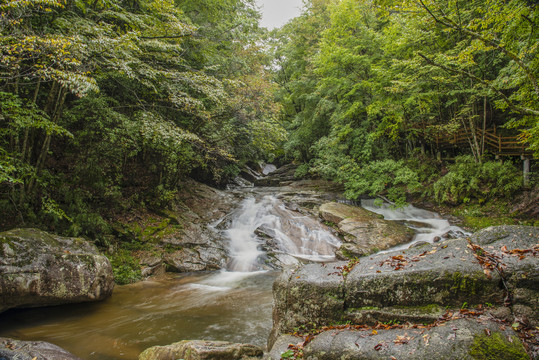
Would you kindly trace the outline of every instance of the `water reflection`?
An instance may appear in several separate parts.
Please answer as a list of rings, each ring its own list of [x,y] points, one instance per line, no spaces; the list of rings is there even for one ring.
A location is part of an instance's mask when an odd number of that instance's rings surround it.
[[[85,359],[105,360],[122,359],[136,359],[142,350],[155,345],[164,345],[186,339],[220,340],[250,343],[264,347],[271,328],[271,313],[272,303],[271,286],[277,272],[236,273],[219,272],[214,274],[188,275],[169,274],[132,285],[117,287],[112,297],[105,302],[54,307],[10,311],[0,315],[0,336],[29,340],[49,341]]]

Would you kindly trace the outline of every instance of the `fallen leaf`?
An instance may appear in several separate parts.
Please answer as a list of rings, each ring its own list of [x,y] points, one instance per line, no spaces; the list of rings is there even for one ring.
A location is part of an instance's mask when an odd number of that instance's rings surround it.
[[[372,333],[372,335],[376,335],[379,333],[375,330],[373,330]]]
[[[374,350],[379,351],[381,349],[383,345],[380,343],[381,344],[377,344],[374,348]]]

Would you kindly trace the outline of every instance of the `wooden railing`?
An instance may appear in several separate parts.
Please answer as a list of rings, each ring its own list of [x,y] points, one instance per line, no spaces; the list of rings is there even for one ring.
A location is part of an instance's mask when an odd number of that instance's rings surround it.
[[[502,136],[496,134],[496,128],[484,131],[481,129],[476,129],[476,136],[478,145],[481,147],[483,140],[484,142],[484,149],[491,151],[494,155],[505,156],[531,156],[532,152],[526,149],[526,145],[521,142],[517,136]],[[448,148],[453,146],[474,143],[473,134],[465,130],[459,130],[450,134],[437,134],[435,140],[438,149]]]

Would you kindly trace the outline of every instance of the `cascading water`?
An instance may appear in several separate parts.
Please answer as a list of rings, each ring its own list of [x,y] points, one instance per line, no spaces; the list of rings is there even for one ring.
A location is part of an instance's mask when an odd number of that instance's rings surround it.
[[[448,220],[444,219],[437,213],[422,209],[417,208],[411,205],[399,208],[395,208],[386,203],[378,205],[374,199],[361,201],[361,206],[370,211],[383,215],[385,220],[402,221],[414,230],[416,234],[410,243],[389,249],[383,252],[406,249],[411,245],[418,242],[434,242],[435,238],[441,238],[445,236],[449,236],[453,238],[471,235],[460,227],[451,225]]]
[[[322,224],[308,216],[287,209],[281,201],[273,196],[264,196],[259,202],[253,197],[245,199],[236,213],[226,233],[230,240],[230,260],[226,270],[240,272],[261,270],[267,268],[266,263],[267,258],[262,248],[270,249],[276,256],[279,262],[285,264],[295,263],[299,259],[314,261],[328,261],[334,259],[334,250],[340,246],[340,240],[330,233]],[[265,243],[260,237],[267,239]]]

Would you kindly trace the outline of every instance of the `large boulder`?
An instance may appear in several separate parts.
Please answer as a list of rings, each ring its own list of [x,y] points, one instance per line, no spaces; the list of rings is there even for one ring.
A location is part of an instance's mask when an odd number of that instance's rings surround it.
[[[139,355],[139,360],[174,360],[178,359],[189,360],[241,360],[260,359],[263,355],[263,350],[256,346],[248,344],[240,344],[221,341],[186,340],[166,346],[157,346],[147,349]]]
[[[355,324],[372,325],[379,323],[409,322],[422,324],[435,322],[449,309],[458,310],[465,307],[487,306],[486,314],[525,325],[537,326],[539,277],[539,229],[532,227],[505,226],[486,229],[474,235],[469,239],[451,239],[433,245],[429,244],[405,250],[373,255],[349,262],[340,262],[332,264],[309,264],[286,270],[274,283],[274,325],[269,341],[269,349],[282,334],[291,333],[298,328],[313,328],[335,324],[345,321]]]
[[[344,242],[340,249],[336,255],[342,259],[363,256],[382,250],[385,250],[398,245],[406,243],[412,240],[413,235],[413,231],[405,226],[397,222],[384,220],[382,216],[359,207],[349,205],[335,202],[330,202],[320,206],[319,213],[320,217],[326,221],[336,225],[339,232],[344,237]]]
[[[441,360],[464,359],[481,359],[518,360],[530,358],[516,333],[509,327],[505,327],[496,322],[483,319],[459,319],[440,324],[444,326],[424,326],[397,328],[385,330],[360,329],[362,330],[340,329],[324,331],[314,337],[303,349],[303,358],[324,360],[359,359],[372,360],[385,359],[414,360],[429,360],[433,358]],[[269,354],[266,360],[280,360],[282,354],[288,351],[289,345],[301,344],[303,339],[284,334],[278,341]]]
[[[111,295],[114,287],[114,279],[111,265],[108,259],[99,253],[96,247],[83,239],[62,237],[54,235],[35,229],[17,229],[0,233],[0,311],[15,308],[44,306],[102,300]]]
[[[53,344],[47,342],[37,341],[23,341],[6,338],[0,338],[0,360],[9,360],[13,359],[20,360],[81,360],[80,358]]]
[[[487,252],[497,258],[504,278],[504,283],[511,295],[512,304],[511,309],[513,314],[518,320],[534,327],[539,326],[539,228],[526,226],[498,226],[484,229],[472,235],[470,241],[481,246]]]

